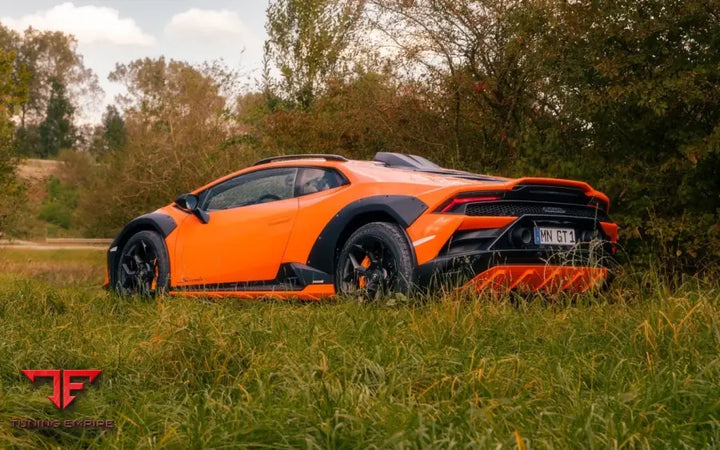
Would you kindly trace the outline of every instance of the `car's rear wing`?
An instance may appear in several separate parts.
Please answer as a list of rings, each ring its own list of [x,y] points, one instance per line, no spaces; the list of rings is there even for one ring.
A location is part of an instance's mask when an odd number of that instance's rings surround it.
[[[579,181],[553,178],[531,177],[525,177],[512,181],[511,186],[515,189],[520,189],[526,185],[529,189],[533,186],[540,186],[550,188],[554,187],[563,188],[570,188],[580,190],[588,197],[596,198],[604,203],[607,211],[609,204],[609,198],[603,193],[594,189],[587,183]]]

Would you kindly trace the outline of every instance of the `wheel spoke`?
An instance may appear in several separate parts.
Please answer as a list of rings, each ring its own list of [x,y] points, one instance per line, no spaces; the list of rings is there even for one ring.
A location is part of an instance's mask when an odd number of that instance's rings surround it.
[[[118,272],[118,286],[121,291],[128,294],[150,295],[157,290],[159,275],[159,259],[152,244],[143,240],[138,240],[123,250],[120,263],[120,269]]]
[[[375,299],[380,298],[395,288],[398,276],[398,262],[392,247],[381,239],[373,236],[367,236],[351,244],[348,249],[339,274],[340,291],[350,295],[359,295],[367,299]]]
[[[122,264],[123,271],[124,271],[127,276],[134,276],[136,273],[136,271],[131,270],[128,266],[127,264]]]
[[[142,266],[145,262],[140,256],[140,255],[136,253],[133,255],[133,259],[136,264],[138,267],[138,268]]]

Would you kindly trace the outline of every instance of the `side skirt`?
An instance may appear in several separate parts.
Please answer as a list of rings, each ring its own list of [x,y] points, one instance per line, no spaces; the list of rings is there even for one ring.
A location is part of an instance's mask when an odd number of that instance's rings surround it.
[[[332,278],[329,274],[300,263],[285,263],[280,266],[277,276],[271,280],[234,282],[175,286],[171,287],[171,291],[178,293],[199,293],[206,295],[211,292],[220,293],[226,293],[243,292],[257,297],[257,293],[270,293],[274,296],[279,292],[299,293],[307,291],[309,287],[327,285],[332,286]]]
[[[236,298],[249,299],[264,298],[309,300],[319,300],[335,295],[335,289],[333,284],[318,284],[308,286],[301,290],[287,291],[275,290],[277,291],[269,290],[257,291],[249,290],[227,291],[179,291],[175,290],[168,292],[172,296],[200,298]]]

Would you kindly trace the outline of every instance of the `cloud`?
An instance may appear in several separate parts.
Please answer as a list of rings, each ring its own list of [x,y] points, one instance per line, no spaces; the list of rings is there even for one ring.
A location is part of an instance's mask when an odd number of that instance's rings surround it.
[[[225,39],[229,37],[235,37],[241,39],[244,45],[250,45],[254,44],[254,39],[236,12],[227,10],[205,10],[194,8],[188,10],[173,16],[165,28],[165,32],[170,35],[207,40]]]
[[[151,35],[144,33],[132,18],[121,18],[119,11],[113,8],[89,5],[83,6],[75,6],[71,1],[56,6],[17,18],[5,17],[0,18],[0,22],[12,29],[22,31],[30,26],[40,30],[57,30],[74,35],[81,44],[102,43],[118,45],[151,46],[155,43],[155,38]]]

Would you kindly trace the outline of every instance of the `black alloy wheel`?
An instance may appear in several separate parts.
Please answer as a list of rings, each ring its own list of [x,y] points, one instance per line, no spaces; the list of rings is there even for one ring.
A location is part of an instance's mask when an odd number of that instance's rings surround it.
[[[336,272],[336,290],[340,294],[374,300],[395,293],[408,294],[412,285],[413,258],[407,237],[402,229],[398,225],[382,222],[374,222],[360,228],[352,234],[345,244],[339,257]]]
[[[116,268],[115,289],[121,295],[137,295],[145,297],[153,297],[166,291],[169,278],[169,266],[167,253],[163,239],[157,233],[150,231],[141,231],[132,236],[122,248]]]

